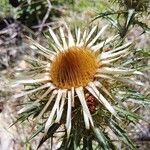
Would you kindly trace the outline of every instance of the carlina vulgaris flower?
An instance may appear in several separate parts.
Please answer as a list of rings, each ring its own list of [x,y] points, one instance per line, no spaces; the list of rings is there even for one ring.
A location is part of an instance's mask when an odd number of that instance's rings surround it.
[[[71,132],[71,128],[75,125],[71,123],[74,122],[74,109],[79,107],[84,119],[85,129],[89,130],[95,126],[95,121],[92,116],[96,113],[98,109],[103,108],[115,117],[119,117],[118,116],[113,106],[114,102],[109,99],[113,99],[110,92],[103,82],[103,80],[107,82],[108,86],[111,86],[112,81],[116,81],[129,82],[123,76],[134,74],[142,74],[134,69],[125,68],[121,66],[119,67],[112,67],[112,63],[127,55],[129,52],[129,48],[131,45],[131,41],[125,44],[114,48],[108,48],[108,51],[104,51],[104,47],[112,42],[118,38],[118,35],[110,37],[104,41],[98,42],[103,33],[107,29],[108,25],[104,26],[101,30],[97,32],[98,27],[94,26],[90,31],[85,30],[82,35],[80,27],[75,30],[75,35],[72,34],[68,26],[64,25],[68,35],[61,26],[59,29],[60,35],[59,37],[49,26],[49,32],[51,37],[53,41],[50,42],[51,48],[46,48],[30,38],[29,38],[32,43],[32,48],[44,58],[42,61],[37,58],[33,59],[38,65],[34,70],[34,79],[22,80],[16,81],[16,85],[23,84],[30,87],[30,90],[15,95],[15,99],[27,95],[38,95],[38,98],[29,105],[18,112],[21,113],[26,112],[34,106],[42,106],[39,113],[38,112],[37,120],[41,119],[44,114],[48,112],[48,116],[44,124],[45,135],[55,122],[59,124],[63,122],[67,131],[67,137],[69,138]],[[43,70],[40,72],[39,70]]]

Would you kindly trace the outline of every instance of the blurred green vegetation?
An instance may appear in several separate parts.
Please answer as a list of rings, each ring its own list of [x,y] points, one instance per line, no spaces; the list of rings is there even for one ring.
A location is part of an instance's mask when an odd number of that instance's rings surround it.
[[[97,12],[104,11],[108,5],[108,1],[100,0],[85,0],[87,1],[83,0],[80,0],[75,3],[74,4],[74,11],[78,11],[89,10],[94,10],[92,11]]]
[[[8,0],[1,0],[0,5],[0,18],[7,17],[5,16],[10,16],[11,12],[12,9],[10,4],[9,4]]]
[[[28,26],[29,27],[40,24],[44,17],[46,13],[48,8],[48,4],[47,0],[19,0],[20,5],[16,8],[12,7],[9,3],[9,0],[2,0],[2,1],[0,4],[0,18],[4,18],[9,16],[19,20],[22,23]],[[61,17],[62,14],[61,11],[65,10],[65,16],[66,14],[68,15],[72,12],[81,12],[86,11],[90,12],[94,13],[94,14],[105,10],[107,6],[108,2],[107,1],[95,0],[55,0],[51,0],[52,7],[52,11],[50,12],[49,17],[47,21],[51,21],[51,18],[56,17]],[[90,17],[90,13],[89,14]]]

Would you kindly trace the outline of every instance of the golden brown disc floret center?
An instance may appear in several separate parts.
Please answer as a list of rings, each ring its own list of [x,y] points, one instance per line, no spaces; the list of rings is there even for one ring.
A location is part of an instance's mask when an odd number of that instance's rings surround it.
[[[73,47],[58,54],[52,63],[50,73],[52,81],[57,87],[64,89],[71,89],[71,87],[74,87],[85,86],[91,81],[93,81],[94,77],[95,74],[98,67],[98,62],[95,54],[88,49],[89,48],[81,47],[82,48],[77,47]]]

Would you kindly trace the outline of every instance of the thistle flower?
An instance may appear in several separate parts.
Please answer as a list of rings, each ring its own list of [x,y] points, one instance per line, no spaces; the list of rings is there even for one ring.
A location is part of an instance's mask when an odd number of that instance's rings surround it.
[[[35,122],[39,123],[39,127],[33,136],[33,137],[39,133],[44,131],[44,135],[38,147],[42,145],[48,138],[52,138],[59,130],[64,129],[61,137],[61,144],[60,149],[76,149],[80,147],[86,148],[92,148],[92,143],[96,144],[104,149],[115,149],[112,140],[113,140],[106,131],[108,128],[113,131],[116,136],[121,140],[133,149],[135,148],[132,143],[128,138],[124,130],[120,127],[119,122],[123,123],[123,121],[130,121],[131,118],[136,120],[138,117],[132,114],[126,110],[124,105],[117,101],[113,96],[111,92],[111,86],[117,82],[140,84],[129,77],[135,74],[143,74],[135,69],[124,68],[123,66],[113,67],[115,62],[129,54],[129,47],[131,46],[131,42],[118,46],[115,45],[111,47],[112,43],[117,39],[118,35],[110,37],[104,41],[100,42],[100,38],[108,26],[104,26],[100,31],[97,31],[97,26],[93,27],[90,31],[85,30],[82,35],[80,28],[75,30],[75,35],[72,34],[68,26],[66,26],[67,35],[62,27],[59,28],[60,37],[49,27],[49,31],[52,41],[49,42],[51,48],[46,48],[30,38],[32,45],[31,47],[37,51],[41,57],[41,59],[35,58],[31,60],[32,67],[30,71],[32,78],[27,80],[20,80],[15,83],[18,84],[24,84],[27,90],[14,96],[17,98],[28,95],[30,99],[30,103],[18,112],[22,115],[19,119],[25,120],[32,115],[36,118]],[[126,118],[127,113],[130,118]]]

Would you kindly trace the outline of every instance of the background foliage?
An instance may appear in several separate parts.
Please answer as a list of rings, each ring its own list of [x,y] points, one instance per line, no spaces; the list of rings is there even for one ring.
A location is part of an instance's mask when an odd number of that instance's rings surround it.
[[[2,40],[14,33],[18,35],[18,31],[14,32],[16,28],[12,28],[10,34],[7,33],[12,25],[11,22],[7,24],[5,30],[0,30],[0,58],[9,59],[5,69],[1,70],[0,75],[0,95],[1,101],[4,106],[0,120],[2,122],[0,130],[11,124],[15,121],[17,115],[16,113],[19,109],[19,107],[15,107],[22,104],[23,100],[15,101],[12,97],[13,94],[17,92],[22,88],[10,90],[6,85],[9,85],[9,81],[17,76],[16,69],[25,69],[26,65],[24,61],[27,53],[32,56],[36,55],[30,52],[26,40],[25,35],[33,36],[38,39],[41,43],[46,44],[42,36],[38,36],[43,32],[47,32],[47,26],[51,25],[55,30],[63,18],[73,26],[81,26],[85,27],[90,21],[94,24],[98,24],[102,26],[109,23],[112,27],[107,33],[108,36],[114,33],[118,33],[122,39],[121,43],[128,40],[135,40],[135,46],[132,50],[132,55],[126,60],[124,60],[124,66],[129,66],[144,71],[145,76],[139,79],[145,84],[145,89],[136,88],[139,92],[132,91],[125,87],[117,86],[114,83],[114,92],[118,88],[122,88],[122,102],[126,99],[132,100],[138,98],[138,102],[142,104],[140,108],[135,111],[137,113],[146,114],[146,119],[147,121],[149,111],[142,106],[148,106],[149,94],[149,70],[148,72],[150,55],[149,51],[150,47],[149,32],[150,24],[149,19],[150,21],[149,12],[150,14],[149,0],[112,0],[114,1],[106,0],[51,0],[52,8],[43,25],[42,23],[47,12],[48,8],[48,4],[47,0],[19,0],[20,5],[15,8],[9,3],[9,0],[1,0],[0,5],[0,23],[4,21],[7,18],[13,18],[15,23],[19,23],[19,25],[23,30],[19,30],[19,35],[22,39],[23,42],[19,42],[19,46],[15,41],[12,47],[11,43],[13,38]],[[31,132],[34,125],[31,122],[30,127],[26,121],[21,125],[16,125],[11,129],[11,136],[8,137],[14,136],[11,140],[16,142],[16,149],[24,147],[27,150],[35,148],[40,138],[40,136],[36,138],[32,141],[32,145],[28,143],[35,135],[43,130],[43,126],[40,125],[36,133],[31,136]],[[117,107],[116,110],[134,122],[139,117],[135,113],[129,114]],[[95,132],[99,140],[105,135],[97,129]],[[141,130],[149,132],[144,127],[143,123],[140,127],[141,129],[138,136],[143,134]],[[49,142],[43,145],[44,150],[50,148]],[[84,138],[83,146],[87,144],[89,139]],[[129,130],[134,127],[135,129],[134,134],[137,126],[138,129],[139,124],[134,124]],[[116,124],[112,121],[110,125],[116,129]],[[110,146],[109,143],[102,143],[104,147]],[[144,146],[146,150],[149,146],[145,145],[140,149],[144,150]],[[22,119],[29,118],[25,113]],[[18,36],[15,35],[16,41],[19,41]],[[74,139],[72,135],[71,143]],[[1,63],[5,64],[3,59]],[[78,137],[75,137],[78,143]],[[7,133],[5,129],[3,133]],[[118,128],[120,132],[122,129]],[[11,64],[14,64],[12,68]],[[89,142],[89,148],[91,146]]]

